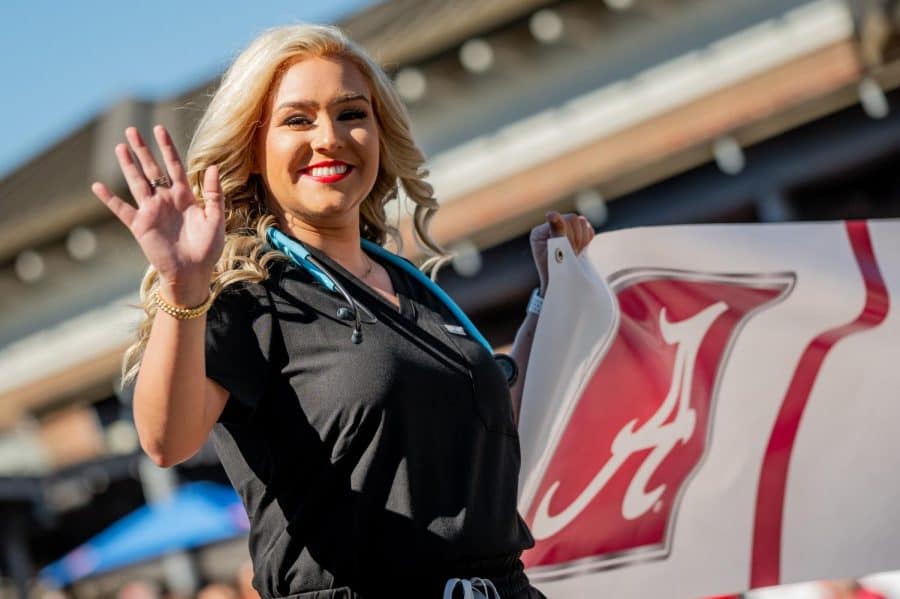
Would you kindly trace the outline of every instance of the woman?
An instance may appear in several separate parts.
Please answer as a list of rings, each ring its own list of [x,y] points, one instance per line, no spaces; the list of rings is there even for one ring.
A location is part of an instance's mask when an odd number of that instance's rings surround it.
[[[364,52],[331,27],[301,25],[269,30],[252,43],[230,67],[197,129],[184,167],[165,128],[153,129],[164,164],[158,164],[135,128],[125,132],[136,163],[123,143],[115,153],[138,208],[131,207],[97,182],[92,190],[128,226],[151,264],[142,286],[146,318],[126,356],[127,375],[135,377],[134,416],[143,449],[161,467],[179,463],[198,451],[210,433],[229,478],[242,497],[251,520],[250,544],[255,586],[263,597],[433,597],[466,586],[505,598],[541,596],[529,586],[518,555],[533,542],[515,507],[520,452],[514,423],[537,314],[529,314],[518,335],[512,356],[522,370],[512,390],[488,351],[461,324],[457,315],[402,263],[378,248],[395,231],[387,224],[384,205],[402,189],[415,206],[414,227],[419,243],[438,255],[441,249],[428,237],[427,224],[437,205],[424,178],[423,156],[411,139],[406,112],[386,75]],[[565,234],[579,252],[594,234],[584,218],[552,214],[531,236],[543,290],[546,284],[546,238]]]

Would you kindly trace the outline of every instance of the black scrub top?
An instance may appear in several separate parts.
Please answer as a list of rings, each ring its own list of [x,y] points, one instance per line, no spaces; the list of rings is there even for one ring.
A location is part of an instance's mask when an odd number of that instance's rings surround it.
[[[308,248],[348,292],[377,318],[376,324],[362,324],[362,342],[351,342],[352,323],[336,317],[347,300],[317,284],[305,270],[291,263],[275,263],[266,282],[231,286],[218,297],[207,317],[206,373],[231,393],[212,435],[221,462],[244,503],[251,522],[249,544],[254,566],[254,585],[264,598],[440,596],[446,578],[479,576],[492,579],[505,598],[529,587],[518,555],[534,543],[516,508],[520,451],[506,380],[490,354],[470,336],[458,334],[458,323],[446,307],[410,275],[373,255],[387,270],[400,301],[399,310],[321,252]]]

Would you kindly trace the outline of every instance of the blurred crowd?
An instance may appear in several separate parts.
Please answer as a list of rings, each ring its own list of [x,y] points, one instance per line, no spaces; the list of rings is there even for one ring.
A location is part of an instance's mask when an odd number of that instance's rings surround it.
[[[168,589],[157,581],[144,578],[136,578],[123,584],[114,595],[114,599],[262,599],[252,585],[253,572],[251,563],[248,559],[240,565],[231,581],[216,581],[208,582],[195,593],[191,594]],[[55,590],[39,593],[40,599],[70,599],[74,597],[80,597],[80,593],[72,593],[61,590]]]

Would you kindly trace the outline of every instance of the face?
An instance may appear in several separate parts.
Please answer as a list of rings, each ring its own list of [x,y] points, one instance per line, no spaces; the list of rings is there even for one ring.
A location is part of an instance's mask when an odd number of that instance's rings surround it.
[[[379,139],[368,83],[356,66],[345,59],[312,58],[299,61],[287,68],[271,93],[257,140],[257,168],[267,186],[274,209],[290,230],[296,227],[317,229],[346,228],[358,231],[359,205],[371,190],[377,177],[379,162]]]

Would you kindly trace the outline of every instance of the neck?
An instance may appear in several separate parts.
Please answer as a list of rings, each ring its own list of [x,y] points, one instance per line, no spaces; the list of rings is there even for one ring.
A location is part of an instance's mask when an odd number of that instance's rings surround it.
[[[323,226],[310,224],[295,217],[279,218],[279,228],[305,244],[314,247],[327,255],[351,273],[358,275],[366,272],[370,264],[368,259],[361,247],[361,239],[359,231],[358,216],[349,222],[340,226]]]

